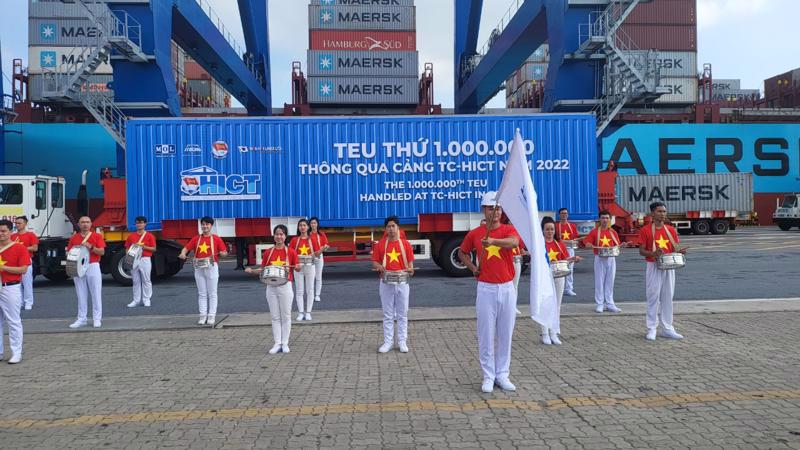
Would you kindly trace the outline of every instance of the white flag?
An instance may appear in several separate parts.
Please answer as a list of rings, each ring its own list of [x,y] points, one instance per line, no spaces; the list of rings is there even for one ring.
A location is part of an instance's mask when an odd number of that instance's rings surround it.
[[[531,255],[530,307],[532,319],[546,327],[558,329],[559,319],[554,282],[547,257],[545,242],[541,228],[536,194],[525,154],[525,149],[519,130],[517,128],[501,184],[496,197],[497,201],[517,231]]]

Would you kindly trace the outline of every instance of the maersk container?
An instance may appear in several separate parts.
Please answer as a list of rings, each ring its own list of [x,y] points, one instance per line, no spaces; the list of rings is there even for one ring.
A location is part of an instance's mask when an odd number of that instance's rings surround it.
[[[40,74],[49,72],[66,71],[73,63],[82,64],[85,59],[90,56],[91,47],[55,47],[57,46],[44,47],[30,46],[28,50],[28,73],[33,74]],[[93,73],[99,75],[109,75],[114,73],[110,62],[102,62]]]
[[[78,46],[87,45],[90,39],[97,37],[99,33],[97,27],[87,18],[82,19],[30,19],[28,28],[29,32],[28,45],[33,46]]]
[[[91,75],[88,79],[88,86],[84,85],[83,90],[91,92],[100,92],[106,94],[113,99],[114,91],[110,88],[114,77],[111,75]],[[35,102],[47,102],[43,95],[45,87],[50,82],[44,79],[45,75],[39,74],[31,74],[28,78],[28,88],[31,100]]]
[[[418,55],[416,51],[400,52],[382,52],[378,53],[365,51],[327,51],[309,50],[307,54],[308,61],[307,70],[309,76],[385,76],[416,77],[419,71],[418,64]]]
[[[415,6],[332,6],[309,5],[309,30],[320,29],[327,30],[331,29],[346,30],[403,30],[410,31],[416,29]]]
[[[691,211],[728,211],[749,212],[753,210],[753,178],[751,173],[722,173],[694,174],[674,174],[619,176],[617,180],[617,202],[625,209],[633,213],[650,213],[649,205],[657,200],[665,203],[669,214],[684,214]]]
[[[386,216],[397,215],[405,225],[416,223],[419,214],[479,212],[482,193],[498,188],[515,130],[519,129],[524,140],[541,210],[556,211],[563,206],[570,209],[572,219],[587,220],[597,217],[597,161],[594,116],[583,114],[554,114],[550,115],[466,116],[438,116],[177,119],[130,119],[127,130],[127,218],[132,228],[134,216],[148,216],[150,229],[158,229],[163,220],[193,220],[206,215],[218,218],[260,218],[316,215],[329,227],[381,226]]]
[[[668,93],[662,95],[654,102],[658,104],[692,104],[697,102],[698,98],[698,80],[696,76],[691,77],[675,78],[664,77],[660,79],[658,86],[668,88]]]
[[[338,6],[414,6],[414,0],[310,0],[310,5]]]
[[[697,77],[698,70],[697,65],[697,52],[691,52],[659,51],[656,63],[660,70],[660,77],[676,78]],[[636,51],[626,52],[643,61],[647,56],[647,51],[638,50]]]
[[[417,77],[390,77],[386,78],[374,77],[308,77],[308,101],[312,104],[381,104],[404,105],[418,104],[419,99],[419,82]]]
[[[101,16],[103,12],[108,9],[108,5],[104,3],[95,3],[87,2],[85,7],[74,2],[69,3],[60,1],[40,1],[30,0],[28,6],[28,15],[30,19],[36,18],[49,19],[63,19],[67,18],[82,19],[86,19],[86,7],[92,10],[95,15]]]

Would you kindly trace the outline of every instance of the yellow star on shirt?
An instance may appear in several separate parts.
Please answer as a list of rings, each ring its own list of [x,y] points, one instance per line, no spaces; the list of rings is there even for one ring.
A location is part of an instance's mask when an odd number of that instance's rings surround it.
[[[299,248],[301,256],[302,255],[308,255],[309,253],[310,248],[308,247],[304,244],[303,246]]]
[[[570,235],[569,231],[566,230],[562,232],[562,239],[567,240],[569,240],[571,235]]]
[[[394,247],[390,253],[387,253],[387,257],[388,255],[390,259],[389,263],[390,262],[394,261],[399,262],[399,258],[398,257],[402,254],[398,252],[397,251]]]
[[[202,253],[204,254],[208,253],[209,245],[208,245],[205,243],[201,243],[198,247],[199,252],[197,253]]]
[[[610,241],[611,241],[607,236],[603,236],[600,240],[603,247],[609,247],[610,245]]]
[[[488,254],[487,259],[487,260],[494,256],[501,259],[500,252],[501,248],[499,246],[491,245],[486,247],[486,250]]]
[[[554,250],[550,250],[549,252],[548,250],[548,256],[550,261],[556,261],[558,257],[559,253],[559,252]]]
[[[658,245],[659,248],[667,250],[668,248],[667,244],[670,242],[662,236],[657,240],[655,241]]]
[[[281,260],[279,255],[276,259],[271,262],[271,265],[276,266],[280,266],[284,265],[284,261]]]

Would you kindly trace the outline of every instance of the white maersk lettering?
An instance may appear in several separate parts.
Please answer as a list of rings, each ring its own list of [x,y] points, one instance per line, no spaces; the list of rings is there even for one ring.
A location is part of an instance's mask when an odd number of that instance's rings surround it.
[[[366,58],[338,58],[337,63],[339,68],[353,68],[357,67],[364,68],[403,68],[402,58]]]
[[[378,22],[381,23],[400,23],[401,21],[400,13],[377,12],[349,13],[338,12],[338,22],[349,22],[372,23]]]
[[[379,85],[338,85],[338,94],[345,95],[403,95],[403,85],[395,85],[389,84]]]

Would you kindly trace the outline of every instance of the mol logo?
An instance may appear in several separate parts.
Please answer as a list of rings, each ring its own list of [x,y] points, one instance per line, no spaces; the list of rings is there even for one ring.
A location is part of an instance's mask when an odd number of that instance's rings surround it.
[[[318,60],[318,69],[322,71],[329,71],[333,69],[334,59],[332,54],[320,54]]]
[[[320,97],[325,97],[330,98],[334,96],[334,85],[331,81],[327,80],[320,80],[318,89]]]
[[[56,28],[57,30],[56,24],[52,23],[41,23],[39,29],[40,35],[40,39],[44,41],[55,41],[56,37]]]
[[[156,157],[171,157],[176,155],[176,149],[175,145],[169,144],[157,144],[154,149]]]
[[[259,174],[222,174],[207,166],[202,166],[186,170],[181,172],[180,177],[181,183],[182,201],[219,201],[242,200],[258,200],[262,197],[258,193]]]

